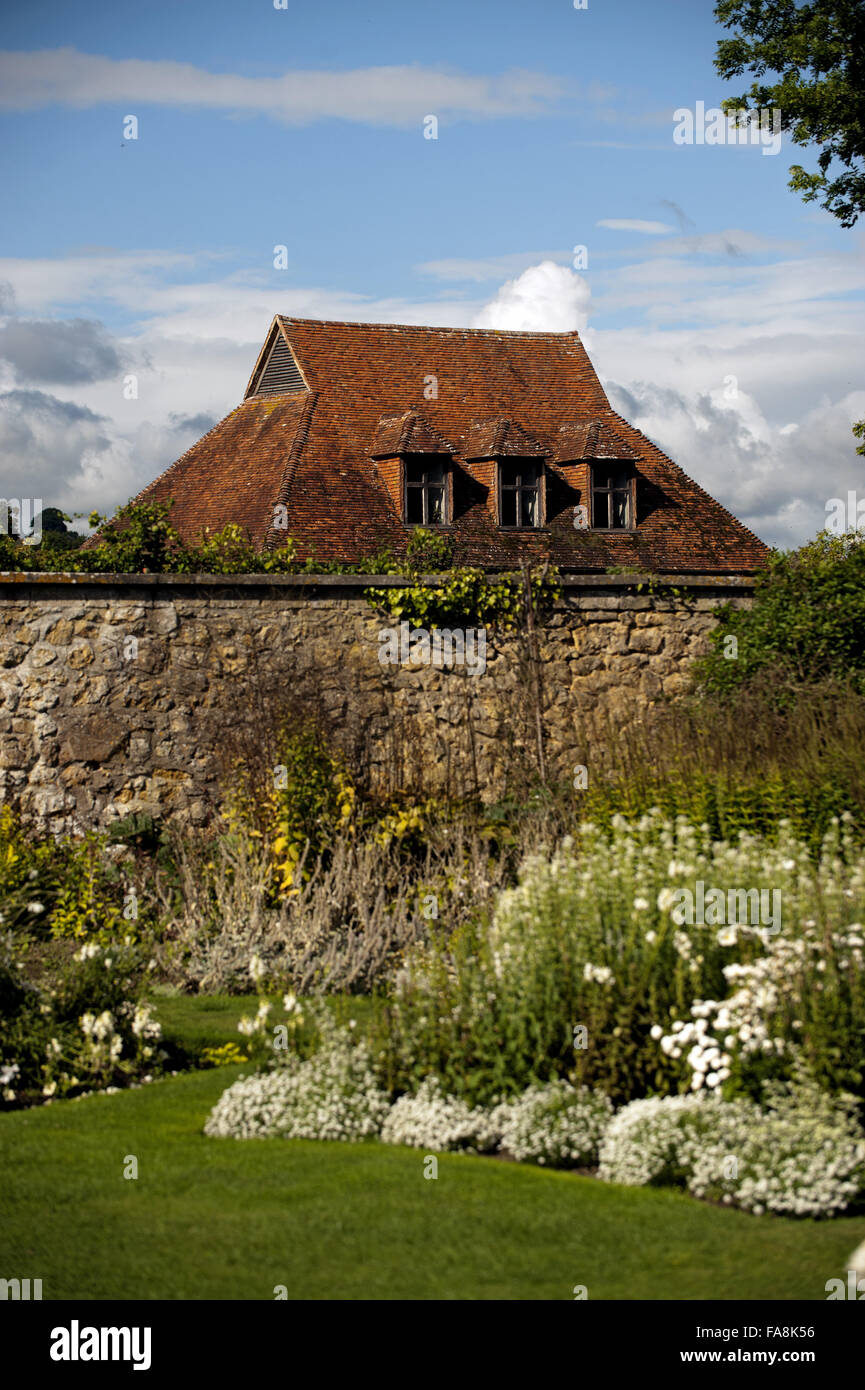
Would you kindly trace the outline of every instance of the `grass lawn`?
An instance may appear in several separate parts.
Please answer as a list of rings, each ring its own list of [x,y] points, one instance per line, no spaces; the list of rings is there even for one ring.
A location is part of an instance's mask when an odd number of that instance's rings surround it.
[[[242,1047],[245,1040],[236,1028],[242,1015],[255,1016],[260,996],[254,993],[244,996],[221,994],[189,996],[154,993],[152,1000],[166,1043],[179,1049],[191,1058],[198,1058],[205,1047],[218,1047],[229,1041]],[[355,1018],[360,1028],[366,1026],[371,1018],[374,1000],[366,996],[345,996],[335,995],[330,1001],[339,1018]],[[272,1024],[283,1021],[285,1016],[281,1006],[283,995],[267,995],[273,1004]]]
[[[590,1299],[825,1299],[825,1280],[842,1272],[846,1258],[865,1236],[865,1220],[849,1218],[820,1222],[759,1218],[698,1203],[675,1192],[608,1187],[593,1180],[495,1160],[447,1155],[440,1157],[438,1180],[425,1180],[423,1153],[376,1144],[206,1140],[200,1131],[208,1110],[238,1067],[184,1074],[144,1088],[0,1116],[0,1269],[4,1277],[42,1278],[44,1299],[272,1299],[275,1284],[287,1285],[289,1299],[572,1299],[574,1285],[586,1284]],[[139,1179],[122,1178],[125,1155],[137,1156]]]

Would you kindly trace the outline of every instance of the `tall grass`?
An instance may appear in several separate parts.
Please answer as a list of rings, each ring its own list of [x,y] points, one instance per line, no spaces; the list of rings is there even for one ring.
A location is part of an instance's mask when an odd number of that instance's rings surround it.
[[[802,688],[788,709],[777,709],[766,681],[753,683],[725,701],[693,700],[653,708],[641,719],[618,727],[607,712],[594,715],[587,728],[584,761],[589,771],[589,784],[581,799],[586,817],[608,827],[613,815],[639,816],[655,805],[669,816],[684,815],[695,824],[707,824],[713,836],[726,839],[741,831],[774,836],[780,819],[790,821],[796,834],[816,852],[833,818],[847,812],[860,836],[865,832],[865,777],[862,762],[865,745],[865,699],[850,686],[834,682]]]

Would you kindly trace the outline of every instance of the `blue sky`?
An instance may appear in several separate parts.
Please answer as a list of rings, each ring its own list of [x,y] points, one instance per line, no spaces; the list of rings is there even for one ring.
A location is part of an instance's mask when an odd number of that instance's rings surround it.
[[[615,404],[767,541],[796,544],[823,524],[826,499],[856,487],[862,473],[848,426],[864,413],[863,229],[848,230],[786,189],[790,162],[813,166],[813,156],[787,144],[774,156],[759,148],[674,144],[673,111],[733,95],[712,69],[718,28],[710,0],[590,0],[584,11],[563,0],[422,4],[407,0],[275,9],[272,0],[156,2],[141,6],[6,3],[0,23],[0,176],[4,193],[0,249],[0,481],[10,497],[38,485],[45,500],[72,510],[111,509],[160,471],[238,401],[272,314],[502,327],[579,328]],[[123,140],[123,118],[138,119],[138,139]],[[438,139],[423,138],[427,115],[438,118]],[[137,400],[122,395],[129,373],[138,378]],[[287,247],[287,268],[272,265],[277,245]],[[574,266],[573,247],[586,246],[589,264]]]

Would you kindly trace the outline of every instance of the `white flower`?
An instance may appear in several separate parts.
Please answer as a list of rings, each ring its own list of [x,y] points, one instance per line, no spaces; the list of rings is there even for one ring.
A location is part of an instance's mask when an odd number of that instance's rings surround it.
[[[602,984],[613,984],[615,981],[611,970],[605,966],[595,966],[587,961],[584,966],[583,978],[587,981],[593,981]]]
[[[645,939],[648,944],[654,944],[657,938],[655,931],[650,931],[645,934]]]
[[[648,910],[650,905],[648,900],[643,897],[635,897],[633,905],[635,911],[644,911]]]
[[[286,1013],[290,1013],[294,1011],[297,1005],[297,999],[295,993],[289,992],[283,998],[283,1007]]]
[[[44,905],[40,902],[34,901],[27,904],[27,909],[31,914],[38,915],[44,911]]]
[[[47,1097],[53,1096],[56,1092],[57,1084],[55,1080],[43,1086],[42,1090],[42,1094]]]
[[[729,925],[720,929],[717,934],[717,938],[718,944],[725,947],[735,945],[737,941],[737,927],[734,925]]]
[[[657,900],[657,906],[660,912],[667,912],[677,900],[677,895],[675,891],[669,887],[665,887],[659,892]]]
[[[261,958],[258,954],[253,954],[249,962],[248,970],[250,977],[256,985],[266,972],[266,968]]]
[[[656,1024],[650,1029],[650,1037],[656,1041],[662,1037],[663,1031],[661,1027]]]

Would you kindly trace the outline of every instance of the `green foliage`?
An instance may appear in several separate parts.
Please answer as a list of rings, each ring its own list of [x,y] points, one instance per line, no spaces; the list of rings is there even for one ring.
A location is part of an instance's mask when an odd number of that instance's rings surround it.
[[[257,786],[245,763],[238,763],[225,817],[233,833],[247,834],[264,841],[273,863],[274,888],[278,897],[293,891],[301,863],[307,856],[312,862],[326,854],[336,837],[349,831],[354,817],[356,794],[352,780],[340,758],[331,751],[319,724],[311,717],[296,723],[289,719],[277,732],[273,748],[275,764],[266,770],[267,784]]]
[[[146,964],[140,951],[129,942],[115,944],[108,950],[88,944],[67,960],[53,979],[37,983],[26,978],[10,932],[0,939],[0,1003],[3,1007],[0,1046],[0,1108],[36,1103],[45,1098],[59,1097],[126,1083],[159,1070],[163,1057],[157,1045],[161,1033],[147,1005],[140,1002],[140,994]]]
[[[761,0],[718,0],[714,15],[725,28],[739,27],[734,37],[718,41],[714,67],[725,80],[750,72],[756,79],[745,95],[723,101],[728,112],[750,105],[780,112],[781,125],[799,146],[819,145],[818,173],[808,173],[799,165],[791,166],[789,187],[809,202],[820,197],[822,206],[850,228],[865,208],[865,119],[862,96],[865,81],[862,0]],[[843,171],[830,178],[830,166],[837,160]],[[778,74],[778,81],[766,83],[766,72]]]
[[[865,693],[865,537],[855,533],[835,537],[825,532],[795,552],[772,552],[764,569],[757,575],[753,607],[737,610],[727,603],[719,611],[719,624],[710,637],[712,651],[694,666],[694,676],[699,688],[723,698],[764,670],[769,670],[780,700],[796,684],[813,684],[830,678],[849,680],[854,689]],[[725,657],[725,644],[731,636],[736,642],[734,659]]]
[[[259,551],[239,525],[230,523],[217,532],[203,532],[197,545],[185,545],[170,520],[171,502],[144,502],[128,502],[110,521],[95,511],[89,518],[90,525],[101,529],[95,542],[80,550],[81,537],[69,549],[70,535],[47,531],[40,547],[26,546],[0,533],[0,567],[5,570],[56,572],[60,571],[117,573],[285,573],[297,570],[295,544],[290,540],[275,551]]]
[[[865,1094],[865,979],[862,972],[865,857],[845,826],[833,825],[817,862],[785,826],[774,844],[753,835],[716,843],[706,828],[653,813],[633,822],[616,817],[609,830],[584,823],[577,843],[566,840],[552,856],[532,855],[523,862],[516,887],[499,894],[489,922],[477,919],[451,934],[443,932],[407,956],[373,1029],[388,1088],[413,1092],[427,1073],[440,1075],[444,1090],[477,1105],[559,1076],[604,1092],[615,1101],[685,1090],[693,1081],[689,1047],[668,1051],[659,1044],[663,1033],[717,1012],[718,1047],[730,1053],[708,1085],[750,1095],[767,1079],[787,1079],[799,1057],[827,1090]],[[728,893],[762,889],[772,887],[772,916],[739,923],[739,910],[727,918]],[[676,915],[684,893],[693,904],[697,880],[723,894],[724,912],[703,922]],[[724,974],[730,964],[739,967],[735,979]]]
[[[418,526],[413,531],[407,544],[406,550],[405,573],[415,576],[437,573],[447,570],[452,565],[453,542],[451,537]]]
[[[373,607],[399,622],[405,620],[414,627],[423,629],[473,627],[514,629],[525,612],[525,597],[518,577],[488,575],[479,568],[459,567],[452,570],[443,584],[424,583],[419,580],[405,587],[367,589],[366,598]],[[536,612],[551,605],[561,594],[557,571],[546,566],[532,569],[530,579],[531,600]]]
[[[139,903],[132,890],[130,875],[106,851],[110,835],[91,833],[79,838],[38,835],[26,830],[8,807],[0,809],[0,897],[3,926],[43,940],[68,938],[80,941],[97,941],[107,944],[129,937],[137,937],[154,924],[148,903]]]

